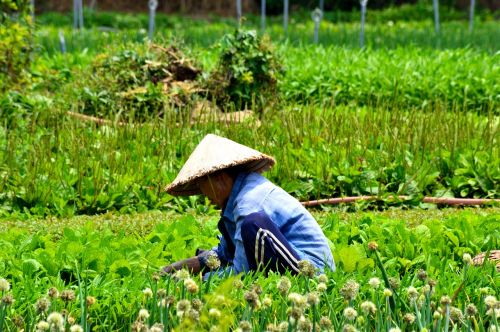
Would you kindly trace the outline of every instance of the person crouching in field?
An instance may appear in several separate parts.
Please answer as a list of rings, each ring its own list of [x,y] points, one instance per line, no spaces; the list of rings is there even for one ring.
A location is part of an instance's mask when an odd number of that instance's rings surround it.
[[[174,272],[185,267],[193,273],[206,270],[207,258],[216,255],[220,261],[222,271],[235,274],[261,269],[283,273],[287,270],[294,274],[299,273],[299,261],[304,260],[310,261],[319,271],[326,269],[335,270],[335,264],[326,238],[315,219],[298,201],[282,189],[263,177],[260,173],[272,167],[276,163],[273,158],[250,148],[225,138],[209,134],[197,146],[175,179],[166,189],[171,195],[186,195],[203,194],[222,210],[218,228],[221,234],[219,245],[208,251],[198,251],[196,256],[165,266],[162,270],[163,274]]]

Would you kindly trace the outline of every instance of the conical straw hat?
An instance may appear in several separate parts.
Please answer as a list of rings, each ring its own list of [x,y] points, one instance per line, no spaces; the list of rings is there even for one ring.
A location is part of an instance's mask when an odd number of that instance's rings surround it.
[[[172,195],[192,195],[201,193],[197,181],[204,176],[215,172],[221,170],[237,166],[241,171],[248,172],[263,172],[272,167],[275,163],[274,158],[228,139],[212,134],[207,134],[194,150],[180,171],[176,178],[171,184],[167,186],[166,191]]]

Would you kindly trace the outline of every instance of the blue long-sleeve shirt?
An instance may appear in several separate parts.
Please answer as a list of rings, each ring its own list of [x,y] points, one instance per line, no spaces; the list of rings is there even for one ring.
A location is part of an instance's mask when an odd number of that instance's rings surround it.
[[[226,206],[223,212],[223,222],[235,248],[234,257],[228,248],[225,237],[221,237],[219,245],[213,249],[217,254],[222,262],[228,265],[225,271],[236,274],[248,271],[249,269],[241,233],[241,224],[245,217],[254,212],[264,212],[280,230],[301,259],[309,260],[322,271],[327,267],[331,270],[335,270],[334,260],[327,240],[317,222],[299,201],[258,173],[240,173],[236,178]]]

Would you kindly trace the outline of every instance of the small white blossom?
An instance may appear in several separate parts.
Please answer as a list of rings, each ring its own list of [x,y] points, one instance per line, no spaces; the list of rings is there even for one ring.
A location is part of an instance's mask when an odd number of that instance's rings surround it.
[[[426,284],[427,285],[424,285],[421,289],[422,294],[427,295],[431,295],[432,287],[431,289],[430,285]]]
[[[285,322],[281,322],[278,326],[279,331],[283,331],[283,332],[288,330],[288,326],[289,326],[288,322],[284,321]]]
[[[342,332],[358,332],[358,331],[355,326],[354,326],[350,324],[345,324],[342,329]]]
[[[489,295],[484,298],[484,303],[488,306],[486,307],[490,308],[494,307],[497,301],[495,296]]]
[[[147,309],[140,309],[139,313],[138,314],[138,320],[143,321],[147,320],[150,316],[150,315]]]
[[[302,308],[306,306],[307,302],[306,298],[302,295],[297,293],[290,293],[288,297],[288,298],[294,305],[295,306]]]
[[[6,292],[10,290],[10,284],[6,279],[2,278],[0,278],[0,292]]]
[[[221,264],[221,263],[217,254],[213,252],[210,252],[207,257],[206,262],[207,267],[211,270],[215,270],[219,268]]]
[[[490,308],[486,313],[486,315],[493,317],[496,317],[498,319],[500,316],[500,308],[498,309]]]
[[[340,293],[345,300],[350,301],[354,299],[355,299],[358,294],[360,285],[356,281],[352,280],[348,280],[340,290]]]
[[[277,287],[279,291],[282,295],[284,295],[288,292],[291,287],[291,283],[289,279],[287,277],[283,276],[284,277],[281,277],[277,284]]]
[[[44,331],[48,331],[50,327],[48,322],[41,320],[43,321],[38,322],[38,324],[36,326],[37,331],[41,331],[40,332]]]
[[[302,332],[308,332],[312,330],[312,324],[309,319],[308,319],[303,316],[301,316],[297,322],[297,331]]]
[[[325,283],[325,285],[328,281],[328,277],[324,274],[320,274],[318,277],[318,282],[321,283]]]
[[[449,296],[445,295],[441,297],[440,302],[443,305],[450,305],[451,303],[451,298]]]
[[[79,325],[74,325],[70,327],[70,332],[83,332],[83,328]]]
[[[176,308],[177,310],[177,316],[182,317],[191,309],[191,303],[187,300],[180,300],[177,304]]]
[[[344,309],[343,313],[345,318],[351,321],[353,321],[357,316],[358,315],[356,310],[355,309],[351,307],[348,307]]]
[[[375,314],[377,309],[376,310],[376,306],[373,302],[369,301],[366,301],[361,304],[361,309],[366,315]]]
[[[381,283],[380,279],[376,277],[372,277],[374,278],[370,278],[369,282],[368,282],[370,286],[374,289],[380,288],[379,287]]]
[[[47,321],[52,331],[63,331],[64,329],[64,319],[62,315],[60,313],[56,312],[52,312],[47,318]]]
[[[470,318],[475,316],[478,312],[477,307],[473,304],[468,304],[466,307],[465,312],[467,316],[468,317]]]
[[[472,265],[473,263],[473,261],[471,255],[467,253],[464,253],[463,256],[463,262],[468,265]]]
[[[442,319],[442,314],[438,311],[434,311],[433,315],[433,319],[436,320]]]
[[[312,292],[308,294],[307,295],[307,303],[312,306],[314,305],[318,305],[320,301],[320,297],[318,293],[316,292]]]
[[[266,295],[263,300],[262,303],[263,306],[267,308],[271,307],[272,305],[272,299],[270,297]]]
[[[415,322],[416,316],[414,314],[410,313],[406,313],[403,318],[405,322],[411,325],[412,324]]]
[[[320,282],[317,286],[317,291],[321,293],[325,292],[327,289],[327,285],[324,283]]]
[[[217,319],[221,317],[221,313],[218,309],[212,308],[209,311],[209,316],[215,319]]]
[[[407,293],[410,300],[413,301],[419,296],[419,294],[416,288],[412,286],[411,286],[407,288]]]
[[[174,275],[175,279],[180,280],[178,281],[183,281],[188,278],[190,277],[190,276],[189,272],[185,269],[183,269],[176,271],[176,273]]]
[[[149,332],[163,332],[164,330],[164,328],[162,324],[157,324],[153,325],[150,329]]]
[[[146,297],[144,298],[151,298],[153,296],[153,292],[152,292],[151,288],[145,288],[142,292],[144,293],[142,294]]]
[[[198,286],[194,280],[190,278],[188,278],[184,280],[184,285],[188,291],[189,293],[194,294],[192,293],[197,293],[199,289]]]

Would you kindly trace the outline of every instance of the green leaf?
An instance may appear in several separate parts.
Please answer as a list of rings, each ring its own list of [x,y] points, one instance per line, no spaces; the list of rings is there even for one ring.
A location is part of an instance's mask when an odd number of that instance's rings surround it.
[[[32,277],[34,273],[39,271],[41,269],[42,265],[37,260],[33,259],[27,259],[22,262],[22,270],[24,275],[28,277]]]
[[[338,250],[338,256],[337,260],[343,265],[343,270],[346,272],[352,272],[356,270],[356,267],[359,261],[361,261],[365,256],[363,252],[363,249],[361,245],[351,245],[353,246],[344,247]]]
[[[459,240],[457,236],[450,231],[445,231],[444,234],[453,244],[456,247],[460,246],[459,245]]]
[[[125,277],[130,275],[131,273],[131,266],[129,262],[127,260],[123,259],[119,259],[119,260],[114,261],[110,267],[110,272],[116,274],[117,274],[121,277]]]

